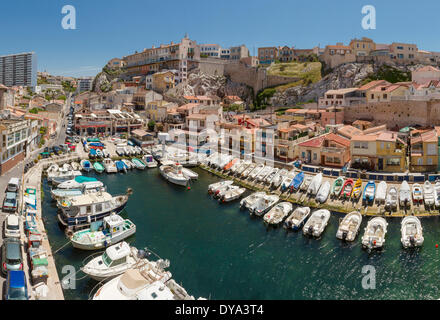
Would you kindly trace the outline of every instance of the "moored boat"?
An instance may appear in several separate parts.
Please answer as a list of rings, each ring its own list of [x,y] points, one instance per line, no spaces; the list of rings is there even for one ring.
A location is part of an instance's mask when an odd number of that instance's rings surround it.
[[[423,193],[422,188],[419,183],[414,183],[412,187],[412,192],[413,202],[416,204],[421,204],[423,201]]]
[[[353,211],[346,215],[341,221],[338,228],[336,235],[337,238],[342,240],[349,241],[354,241],[359,231],[362,220],[362,215],[357,211]]]
[[[344,178],[340,177],[338,177],[334,182],[332,186],[331,195],[333,197],[339,197],[340,194],[343,186],[344,184]]]
[[[114,162],[110,158],[106,158],[103,160],[103,164],[106,172],[109,173],[116,173],[118,170]]]
[[[82,159],[80,163],[82,170],[83,170],[87,172],[89,172],[93,169],[91,164],[89,160],[83,159],[83,161]]]
[[[408,182],[404,180],[401,185],[400,187],[399,194],[399,205],[404,208],[408,207],[410,205],[411,201],[411,190],[409,185]]]
[[[239,175],[243,178],[246,179],[249,175],[255,168],[258,165],[254,163],[251,163],[250,165],[246,167],[246,169]]]
[[[257,164],[255,168],[249,173],[249,179],[255,179],[258,175],[261,171],[262,172],[265,167],[265,165],[261,163],[259,164]]]
[[[288,170],[284,169],[282,169],[278,171],[278,172],[272,180],[271,185],[274,188],[278,188],[281,184],[284,178],[288,173]]]
[[[318,203],[324,203],[326,202],[329,195],[331,186],[329,181],[325,181],[321,186],[315,198]]]
[[[157,162],[151,154],[146,154],[143,158],[145,163],[148,168],[153,168],[157,167]]]
[[[168,164],[164,165],[161,165],[159,169],[160,172],[162,176],[163,177],[168,181],[174,184],[184,186],[188,186],[189,182],[190,182],[190,178],[185,175],[184,174],[182,170],[182,165],[178,164]]]
[[[313,176],[309,175],[306,175],[304,178],[304,180],[300,187],[300,191],[305,192],[307,191],[309,186],[313,179]]]
[[[358,178],[354,184],[353,188],[352,197],[354,200],[359,199],[359,198],[362,193],[362,179]]]
[[[135,166],[137,169],[144,170],[146,166],[144,162],[137,158],[133,158],[131,161]]]
[[[295,176],[295,169],[293,169],[287,173],[283,180],[281,184],[281,191],[283,192],[287,190],[289,190],[289,188]]]
[[[296,231],[300,229],[304,224],[311,211],[309,207],[299,207],[294,210],[294,211],[286,220],[284,224],[285,227]]]
[[[130,160],[126,159],[122,159],[121,161],[125,164],[127,169],[129,170],[134,168],[135,167],[133,163]]]
[[[340,194],[341,198],[346,199],[350,199],[353,189],[354,183],[352,179],[346,179],[342,187],[341,193]]]
[[[256,201],[257,201],[261,198],[266,195],[265,192],[255,192],[240,201],[240,208],[244,208],[248,209],[254,205]]]
[[[224,192],[219,200],[219,201],[224,202],[229,202],[234,200],[239,199],[246,190],[246,188],[242,188],[238,187],[237,188],[231,189],[229,189]]]
[[[219,182],[211,184],[208,187],[208,193],[213,194],[211,193],[215,193],[219,188],[226,186],[234,184],[232,180],[224,180]]]
[[[272,182],[272,181],[276,175],[277,175],[280,170],[279,168],[273,168],[271,172],[265,177],[264,182],[270,186]]]
[[[365,186],[363,193],[363,201],[365,201],[367,203],[372,203],[374,199],[375,195],[376,186],[374,181],[368,181],[368,182]]]
[[[323,176],[322,173],[317,173],[313,178],[307,190],[307,194],[310,196],[315,196],[317,193],[321,185]]]
[[[115,164],[118,172],[125,172],[126,174],[127,170],[127,167],[123,161],[119,160],[120,161],[115,161]]]
[[[99,162],[97,161],[93,163],[93,168],[94,168],[96,172],[101,173],[105,170],[105,167]]]
[[[256,180],[260,182],[264,182],[265,178],[270,174],[273,169],[273,167],[269,166],[266,165],[262,171],[256,176]]]
[[[268,224],[272,225],[276,225],[282,222],[289,214],[292,210],[293,206],[290,202],[281,202],[277,204],[264,215],[263,220]]]
[[[364,248],[373,249],[379,249],[383,247],[385,242],[385,236],[387,232],[387,228],[388,224],[384,218],[380,217],[375,217],[370,220],[365,228],[365,232],[362,238],[362,244]]]
[[[385,202],[385,208],[390,209],[388,210],[393,210],[397,208],[398,196],[397,189],[394,187],[390,187],[387,193],[386,199]]]
[[[264,196],[257,200],[253,205],[249,207],[249,211],[250,215],[262,216],[263,215],[268,211],[279,201],[279,197],[276,195],[264,195]]]
[[[305,175],[303,171],[301,171],[296,175],[292,181],[291,186],[290,184],[291,193],[295,192],[299,189],[302,184],[304,180]]]
[[[428,180],[424,182],[423,189],[423,193],[425,205],[428,207],[430,207],[434,206],[435,200],[434,189],[431,183]]]
[[[308,235],[316,237],[319,237],[323,232],[329,221],[330,217],[330,211],[329,211],[325,209],[320,209],[313,212],[310,217],[304,225],[303,230],[304,235]]]
[[[424,242],[423,231],[420,220],[414,216],[407,216],[402,220],[401,225],[401,242],[404,248],[422,246],[423,242]]]
[[[440,181],[437,180],[434,186],[434,197],[435,208],[440,208]]]
[[[381,181],[378,185],[376,190],[376,194],[375,197],[376,203],[381,204],[384,202],[385,202],[387,189],[387,184],[385,181]]]

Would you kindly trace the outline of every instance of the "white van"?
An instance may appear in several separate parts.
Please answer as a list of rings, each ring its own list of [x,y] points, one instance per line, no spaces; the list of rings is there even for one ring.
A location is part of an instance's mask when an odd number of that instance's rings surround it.
[[[18,193],[20,186],[20,182],[19,178],[11,178],[9,182],[7,187],[7,191],[12,192]]]
[[[5,220],[4,225],[4,233],[5,237],[10,238],[20,238],[21,232],[21,228],[20,217],[17,215],[13,214],[9,214]]]

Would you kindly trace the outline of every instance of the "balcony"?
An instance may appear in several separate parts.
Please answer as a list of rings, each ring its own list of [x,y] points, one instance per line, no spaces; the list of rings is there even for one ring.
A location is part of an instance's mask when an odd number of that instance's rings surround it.
[[[321,153],[336,154],[341,154],[345,153],[345,149],[341,148],[333,147],[323,147],[321,151]]]

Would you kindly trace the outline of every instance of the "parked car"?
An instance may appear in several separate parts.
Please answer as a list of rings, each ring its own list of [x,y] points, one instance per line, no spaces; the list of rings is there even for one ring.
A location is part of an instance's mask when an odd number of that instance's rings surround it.
[[[15,177],[13,178],[11,178],[8,183],[7,190],[9,192],[13,192],[18,193],[18,192],[20,188],[20,179]]]
[[[17,270],[13,270],[8,272],[6,281],[5,300],[29,300],[27,285],[26,277],[24,271],[20,270],[16,271]]]
[[[21,243],[19,239],[13,238],[6,238],[3,243],[2,250],[2,266],[1,270],[4,275],[6,275],[8,271],[15,270],[23,270],[23,260],[21,248]]]
[[[18,199],[17,193],[13,192],[6,192],[5,197],[3,201],[2,210],[6,212],[16,212],[18,205]]]
[[[61,150],[58,146],[54,146],[53,149],[53,153],[56,153],[54,154],[59,155],[61,152]]]
[[[20,218],[18,215],[14,214],[8,214],[4,222],[4,236],[7,238],[20,238],[21,232],[21,225]]]

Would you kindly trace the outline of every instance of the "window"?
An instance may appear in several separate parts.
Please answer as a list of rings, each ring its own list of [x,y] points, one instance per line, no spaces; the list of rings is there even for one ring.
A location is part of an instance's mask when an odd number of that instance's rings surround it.
[[[417,165],[423,165],[423,158],[418,158],[417,161]]]
[[[386,165],[389,166],[400,166],[400,159],[398,158],[390,158],[386,160]]]
[[[432,158],[428,158],[427,160],[427,164],[430,165],[434,164],[433,163],[433,159]]]
[[[313,160],[317,160],[317,154],[315,153],[313,153]]]

